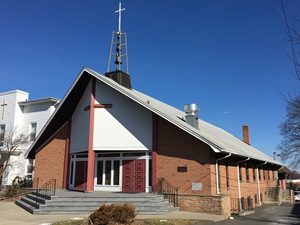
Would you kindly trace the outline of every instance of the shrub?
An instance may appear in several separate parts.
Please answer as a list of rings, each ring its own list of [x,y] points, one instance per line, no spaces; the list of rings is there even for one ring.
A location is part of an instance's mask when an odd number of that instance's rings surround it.
[[[92,225],[129,225],[133,224],[135,216],[135,210],[133,206],[128,204],[119,205],[117,204],[113,204],[109,205],[104,205],[102,206],[98,209],[93,212],[89,217],[89,224]]]
[[[4,196],[9,198],[12,197],[13,197],[18,194],[18,190],[19,190],[17,186],[8,186],[5,191],[5,192]]]

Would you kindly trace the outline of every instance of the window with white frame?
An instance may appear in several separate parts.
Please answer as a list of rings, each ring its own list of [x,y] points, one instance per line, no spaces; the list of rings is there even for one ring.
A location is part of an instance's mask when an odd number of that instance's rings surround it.
[[[4,146],[4,142],[5,130],[5,124],[0,124],[0,148]]]
[[[28,159],[27,168],[27,177],[28,175],[31,179],[32,178],[32,174],[34,169],[34,160],[32,159]]]
[[[31,123],[30,124],[30,141],[34,141],[36,137],[37,125],[37,123],[35,122]]]

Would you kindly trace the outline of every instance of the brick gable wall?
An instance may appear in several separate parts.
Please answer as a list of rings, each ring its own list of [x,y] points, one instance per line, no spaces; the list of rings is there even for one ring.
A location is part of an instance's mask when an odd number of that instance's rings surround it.
[[[179,187],[179,193],[188,194],[198,194],[211,195],[211,182],[210,171],[211,155],[213,154],[209,147],[192,136],[174,125],[163,119],[158,117],[157,126],[157,177],[159,178],[163,177],[172,184],[177,187]],[[202,183],[202,191],[192,191],[192,183]],[[177,172],[178,167],[187,167],[187,172]]]
[[[60,129],[49,142],[36,153],[35,160],[34,186],[36,186],[36,181],[39,177],[39,187],[46,183],[49,179],[56,179],[56,188],[61,189],[63,188],[64,171],[65,155],[65,151],[68,135],[68,126],[66,125]]]

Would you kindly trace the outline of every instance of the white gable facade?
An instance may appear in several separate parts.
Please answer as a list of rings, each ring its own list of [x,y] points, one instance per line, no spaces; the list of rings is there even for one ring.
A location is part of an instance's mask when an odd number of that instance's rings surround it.
[[[22,178],[26,176],[32,177],[33,169],[33,160],[25,159],[24,155],[27,151],[37,135],[43,127],[56,108],[59,100],[55,98],[48,98],[29,101],[29,93],[18,90],[11,91],[0,93],[0,125],[1,131],[4,135],[0,141],[0,146],[2,154],[0,154],[0,166],[3,166],[3,161],[5,148],[3,140],[3,137],[6,137],[13,132],[14,135],[22,134],[29,135],[29,143],[20,147],[10,158],[10,165],[0,179],[0,184],[5,185],[11,185],[14,178],[18,176]]]
[[[152,144],[152,113],[148,110],[101,82],[97,81],[95,86],[95,104],[93,126],[93,149],[96,153],[95,166],[94,190],[107,191],[122,191],[123,165],[126,160],[137,160],[145,166],[145,172],[146,180],[143,191],[149,192],[151,187],[149,185],[149,167],[151,158]],[[88,144],[90,128],[89,124],[90,118],[89,108],[90,102],[90,95],[92,86],[91,81],[87,86],[72,116],[70,146],[71,161],[70,184],[70,189],[81,189],[80,182],[76,176],[81,171],[85,170],[87,163]]]

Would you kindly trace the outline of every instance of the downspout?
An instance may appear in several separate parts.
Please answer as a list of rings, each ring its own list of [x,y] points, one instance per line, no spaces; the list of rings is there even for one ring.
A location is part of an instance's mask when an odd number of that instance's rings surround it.
[[[256,172],[257,176],[257,178],[258,184],[257,182],[258,188],[258,196],[259,206],[261,206],[262,205],[261,200],[261,191],[260,186],[259,171],[259,167],[264,165],[268,163],[266,162],[263,163],[258,165],[257,168]]]
[[[239,207],[241,211],[242,208],[241,194],[240,185],[240,180],[239,165],[240,163],[245,162],[251,159],[250,158],[249,156],[247,159],[243,160],[237,162],[237,171],[238,185],[238,189],[239,203]]]
[[[220,191],[219,188],[220,190],[219,183],[219,177],[218,166],[218,162],[231,156],[232,153],[229,153],[229,154],[221,158],[217,159],[216,160],[215,164],[216,176],[216,192],[218,195]]]

